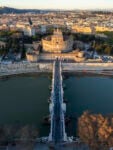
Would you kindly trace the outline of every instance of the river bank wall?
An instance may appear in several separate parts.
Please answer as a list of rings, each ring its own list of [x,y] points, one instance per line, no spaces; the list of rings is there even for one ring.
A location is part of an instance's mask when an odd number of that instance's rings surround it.
[[[53,67],[53,63],[14,63],[12,64],[0,64],[0,76],[11,75],[16,74],[14,75],[19,74],[32,73],[36,73],[35,72],[37,73],[39,72],[40,73],[48,73],[50,72],[51,74]],[[62,68],[63,72],[69,72],[86,71],[113,71],[113,63],[62,63]]]

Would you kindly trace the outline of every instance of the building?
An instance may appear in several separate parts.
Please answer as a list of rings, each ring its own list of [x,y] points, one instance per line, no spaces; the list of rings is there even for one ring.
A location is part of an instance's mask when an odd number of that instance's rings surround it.
[[[33,26],[26,24],[18,24],[20,23],[16,24],[16,28],[19,29],[19,30],[24,32],[24,35],[29,36],[35,36],[36,34],[36,30]]]
[[[46,33],[47,29],[45,25],[41,25],[41,29],[40,30],[42,34]]]
[[[42,43],[43,51],[45,52],[56,53],[67,52],[72,50],[73,44],[73,38],[71,36],[67,38],[68,37],[63,37],[63,35],[60,29],[55,29],[53,34],[52,36],[48,36],[42,39]]]
[[[96,26],[95,28],[96,32],[102,32],[109,31],[113,31],[113,29],[111,28],[106,27],[102,26]]]
[[[23,28],[24,35],[29,36],[35,36],[36,34],[36,32],[34,28],[30,26],[25,26],[27,27]]]
[[[27,61],[32,62],[37,62],[39,60],[40,50],[40,43],[36,42],[38,43],[32,43],[34,44],[25,45],[27,46],[27,50],[26,55]]]
[[[39,51],[31,49],[29,49],[26,53],[26,57],[29,62],[37,62],[39,59]]]
[[[29,62],[37,62],[39,57],[38,56],[35,52],[28,52],[27,54],[26,52],[26,57]]]
[[[72,26],[72,32],[83,33],[89,34],[93,32],[93,31],[92,27],[88,26],[79,26],[76,25]]]
[[[6,47],[6,43],[2,41],[0,41],[0,48]]]

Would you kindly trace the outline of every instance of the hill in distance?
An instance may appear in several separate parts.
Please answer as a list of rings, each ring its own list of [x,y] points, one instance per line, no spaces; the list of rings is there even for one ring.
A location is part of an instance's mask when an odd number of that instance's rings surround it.
[[[4,13],[8,14],[13,13],[30,13],[28,12],[36,13],[40,13],[41,10],[37,9],[19,9],[7,7],[0,7],[0,14],[4,14]]]

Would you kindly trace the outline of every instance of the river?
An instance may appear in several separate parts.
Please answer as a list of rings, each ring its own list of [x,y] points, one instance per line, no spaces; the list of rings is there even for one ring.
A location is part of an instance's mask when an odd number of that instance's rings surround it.
[[[49,76],[43,75],[35,75],[30,76],[25,76],[13,77],[6,79],[0,80],[0,124],[13,124],[18,122],[24,124],[37,124],[37,126],[40,132],[40,136],[47,136],[49,132],[49,126],[47,126],[43,125],[43,117],[49,115],[49,110],[47,101],[50,96],[49,86],[51,83],[51,79],[47,77]],[[67,109],[67,115],[70,115],[76,117],[80,116],[83,112],[83,111],[88,110],[92,111],[94,113],[100,113],[105,114],[112,113],[113,111],[113,78],[103,77],[78,76],[74,75],[69,77],[64,80],[64,82],[66,86],[64,97],[68,100]],[[68,126],[67,131],[69,135],[75,135],[75,126],[76,122],[72,122],[72,124]]]

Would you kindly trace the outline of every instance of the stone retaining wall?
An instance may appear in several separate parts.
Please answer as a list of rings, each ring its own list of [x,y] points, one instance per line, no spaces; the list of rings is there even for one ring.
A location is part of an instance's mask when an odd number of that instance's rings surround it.
[[[16,63],[12,64],[4,65],[6,64],[0,64],[0,74],[1,76],[7,74],[13,74],[34,72],[51,72],[53,67],[53,64],[51,63]],[[91,71],[95,70],[99,71],[104,70],[113,70],[113,63],[63,63],[62,66],[63,71],[71,72],[78,71],[84,71],[91,70]]]
[[[113,63],[64,63],[63,66],[63,70],[65,71],[69,71],[72,72],[70,71],[84,70],[101,70],[99,71],[104,70],[113,70]]]

